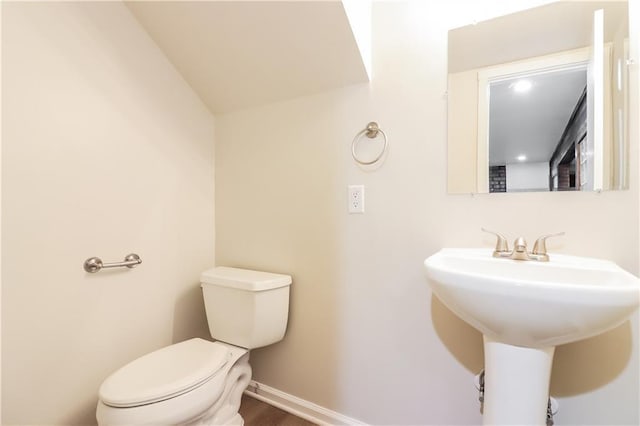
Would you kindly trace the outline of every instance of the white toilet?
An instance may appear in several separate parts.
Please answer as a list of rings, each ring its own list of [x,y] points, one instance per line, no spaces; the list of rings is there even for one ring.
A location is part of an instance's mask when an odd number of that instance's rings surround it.
[[[226,267],[217,267],[202,273],[201,278],[205,308],[210,332],[215,342],[195,338],[163,348],[141,357],[122,367],[106,379],[100,387],[96,416],[99,425],[242,425],[244,421],[238,412],[241,397],[251,378],[248,350],[272,344],[284,338],[288,316],[290,276]]]

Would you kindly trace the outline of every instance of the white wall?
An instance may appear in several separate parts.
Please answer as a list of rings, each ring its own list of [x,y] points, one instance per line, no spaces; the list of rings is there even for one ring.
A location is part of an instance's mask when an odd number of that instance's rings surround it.
[[[512,239],[522,234],[530,241],[543,233],[565,231],[567,236],[549,241],[549,251],[608,258],[637,274],[640,269],[638,243],[638,163],[637,142],[632,155],[632,191],[597,193],[531,193],[470,195],[447,195],[446,145],[447,29],[452,23],[440,2],[375,2],[373,8],[373,83],[216,117],[216,264],[257,268],[293,274],[290,324],[284,342],[252,352],[255,379],[271,386],[371,424],[481,424],[473,377],[483,366],[482,337],[431,296],[421,262],[442,247],[473,246],[493,247],[494,240],[480,231],[481,226],[502,231]],[[561,401],[556,424],[638,424],[638,317],[605,335],[557,348],[551,390]],[[350,157],[351,138],[374,119],[389,135],[390,151],[383,166],[374,171],[360,169]],[[366,185],[366,214],[347,215],[347,184]]]
[[[507,192],[539,190],[545,191],[549,190],[549,162],[540,162],[538,163],[514,163],[506,164],[506,176]]]
[[[214,263],[213,117],[120,2],[30,3],[3,2],[2,67],[2,350],[2,424],[94,424],[98,386],[107,375],[133,358],[170,343],[196,335],[207,335],[199,286],[199,273]],[[81,269],[84,259],[98,255],[105,261],[119,261],[131,251],[140,254],[144,263],[134,270],[112,270],[90,275]]]

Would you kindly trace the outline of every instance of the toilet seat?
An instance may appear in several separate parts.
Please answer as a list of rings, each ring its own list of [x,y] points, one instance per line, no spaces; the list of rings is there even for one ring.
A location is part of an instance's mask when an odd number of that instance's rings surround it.
[[[124,426],[141,425],[155,426],[160,425],[183,425],[195,422],[199,424],[201,418],[220,400],[225,388],[225,384],[229,379],[229,373],[242,357],[246,357],[244,362],[249,376],[251,375],[247,350],[220,342],[213,342],[195,338],[199,343],[183,342],[158,350],[162,351],[177,346],[181,347],[194,345],[202,347],[212,348],[213,354],[227,353],[224,364],[210,377],[194,387],[183,388],[182,393],[176,393],[174,388],[173,396],[165,396],[154,403],[149,403],[125,407],[115,407],[111,405],[107,405],[103,399],[104,396],[113,403],[124,399],[111,393],[115,388],[105,387],[100,389],[100,399],[97,405],[96,416],[99,425],[120,425]],[[164,374],[163,368],[172,370],[175,366],[171,365],[154,370],[156,374]],[[145,398],[130,398],[131,401]],[[122,378],[124,384],[128,381]],[[115,376],[121,369],[110,377]],[[165,392],[156,392],[157,395]]]
[[[193,390],[210,381],[230,360],[231,354],[226,346],[213,343],[199,338],[195,338],[160,349],[136,359],[115,372],[104,381],[99,391],[100,400],[106,405],[117,408],[128,408],[151,404],[177,397]]]

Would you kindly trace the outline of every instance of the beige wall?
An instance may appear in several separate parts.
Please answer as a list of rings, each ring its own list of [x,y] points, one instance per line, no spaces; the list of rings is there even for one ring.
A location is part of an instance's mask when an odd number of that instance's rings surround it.
[[[1,289],[2,263],[2,226],[0,226],[0,423],[2,423],[2,385],[1,387],[2,379],[2,341],[1,337],[2,323],[2,293]],[[0,65],[0,129],[2,128],[2,106],[3,102],[1,102],[2,98],[2,66]],[[3,4],[0,2],[0,44],[2,41],[3,27],[2,23],[3,19],[2,18]],[[0,134],[0,188],[2,184],[2,153],[1,144],[2,138]],[[0,189],[0,224],[2,217],[2,192]],[[2,48],[0,48],[0,64],[2,63]]]
[[[478,150],[478,70],[472,70],[448,74],[447,99],[447,117],[455,117],[455,120],[448,120],[447,133],[447,173],[448,178],[447,185],[447,191],[452,194],[469,194],[478,192],[477,178]]]
[[[447,18],[433,6],[420,7],[396,2],[373,3],[373,83],[221,116],[216,118],[216,264],[257,268],[293,274],[290,325],[284,342],[251,353],[256,380],[371,424],[479,424],[481,420],[472,376],[483,366],[481,336],[432,297],[421,266],[424,259],[444,246],[493,246],[493,239],[479,231],[481,226],[502,231],[512,238],[522,234],[530,240],[546,232],[566,231],[566,236],[549,242],[550,251],[608,258],[637,274],[640,270],[638,243],[638,142],[632,152],[632,191],[597,193],[531,193],[447,196],[446,144]],[[638,317],[605,335],[557,349],[551,390],[561,404],[556,424],[638,424]],[[383,166],[373,172],[356,167],[349,152],[352,137],[374,119],[389,135],[390,151]],[[366,214],[348,216],[346,195],[348,184],[366,184]]]
[[[2,66],[2,256],[2,391],[3,424],[94,424],[98,386],[107,375],[133,358],[169,343],[207,332],[198,281],[200,272],[214,263],[213,117],[121,3],[3,3]],[[118,261],[131,251],[140,254],[144,264],[133,270],[113,270],[90,275],[81,270],[84,259],[98,255],[105,261]]]

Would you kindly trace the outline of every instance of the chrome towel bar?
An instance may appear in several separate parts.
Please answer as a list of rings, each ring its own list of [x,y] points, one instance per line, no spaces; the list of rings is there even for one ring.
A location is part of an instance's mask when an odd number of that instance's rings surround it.
[[[138,265],[142,263],[141,258],[136,254],[133,253],[126,256],[123,262],[103,263],[101,259],[97,257],[93,257],[89,258],[85,261],[83,266],[85,271],[90,273],[94,273],[99,271],[103,268],[111,268],[122,267],[133,268]]]

